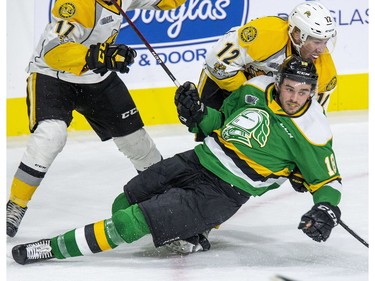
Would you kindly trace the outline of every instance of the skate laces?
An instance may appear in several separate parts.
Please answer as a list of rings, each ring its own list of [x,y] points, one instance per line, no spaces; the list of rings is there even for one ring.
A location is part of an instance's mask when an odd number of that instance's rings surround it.
[[[11,201],[9,201],[7,205],[7,222],[9,222],[13,224],[18,226],[23,217],[25,213],[27,208],[24,208],[16,204]]]
[[[40,241],[26,245],[27,258],[30,259],[48,259],[53,257],[52,251],[52,247],[50,245],[50,240],[40,240]]]

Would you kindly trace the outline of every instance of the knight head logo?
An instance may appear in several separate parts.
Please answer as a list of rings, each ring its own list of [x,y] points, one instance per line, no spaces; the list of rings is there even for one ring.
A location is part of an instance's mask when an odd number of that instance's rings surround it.
[[[257,29],[255,27],[251,26],[250,26],[243,29],[242,30],[240,34],[240,37],[243,42],[248,43],[254,40],[257,36]]]
[[[65,3],[61,5],[59,9],[59,14],[62,18],[67,19],[72,17],[76,12],[76,8],[74,4],[72,3]]]
[[[330,82],[326,85],[326,91],[330,91],[334,89],[336,87],[337,83],[337,78],[336,76],[332,78]]]

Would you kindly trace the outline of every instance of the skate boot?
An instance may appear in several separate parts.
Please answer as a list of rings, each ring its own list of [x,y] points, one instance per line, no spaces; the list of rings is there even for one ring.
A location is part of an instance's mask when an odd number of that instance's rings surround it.
[[[165,244],[166,248],[173,252],[181,254],[187,254],[196,252],[201,251],[207,251],[209,250],[211,246],[209,241],[208,240],[208,235],[210,231],[205,231],[205,232],[201,234],[197,234],[189,238],[182,240],[177,240],[169,244]]]
[[[10,200],[9,200],[7,204],[7,215],[6,219],[7,225],[7,235],[11,237],[15,236],[18,230],[18,228],[25,213],[27,209],[27,207],[24,208],[15,203]]]
[[[52,252],[51,241],[50,239],[43,239],[36,242],[18,245],[13,247],[12,252],[13,259],[19,264],[23,265],[38,262],[49,259],[54,258],[54,256]]]

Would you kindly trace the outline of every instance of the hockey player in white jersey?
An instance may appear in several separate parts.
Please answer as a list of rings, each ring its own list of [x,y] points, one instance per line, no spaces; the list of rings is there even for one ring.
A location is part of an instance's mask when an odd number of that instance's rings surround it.
[[[102,141],[112,139],[118,148],[132,163],[137,171],[142,171],[158,161],[162,158],[153,141],[143,127],[143,123],[137,108],[125,85],[116,73],[127,73],[136,56],[136,51],[125,45],[115,43],[123,18],[113,3],[107,0],[56,0],[51,10],[51,22],[48,23],[32,56],[27,70],[29,75],[27,82],[27,99],[29,123],[31,134],[24,155],[14,176],[7,205],[7,236],[14,237],[25,213],[29,202],[57,155],[62,151],[67,139],[67,130],[72,120],[72,111],[75,110],[83,115]],[[116,0],[124,11],[138,9],[163,10],[173,9],[183,4],[186,0]]]

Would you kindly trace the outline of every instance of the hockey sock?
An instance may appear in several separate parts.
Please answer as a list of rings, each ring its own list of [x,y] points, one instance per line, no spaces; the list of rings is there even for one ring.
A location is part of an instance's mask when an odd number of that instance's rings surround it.
[[[162,157],[160,153],[156,147],[154,142],[144,128],[140,128],[140,129],[132,133],[125,136],[119,137],[115,137],[112,139],[122,153],[127,156],[134,166],[137,171],[140,172],[145,170],[152,165],[160,161]]]
[[[36,190],[38,186],[34,186],[27,183],[21,180],[14,176],[13,180],[10,193],[10,197],[9,199],[18,205],[24,208],[26,207],[32,196]]]
[[[62,259],[70,257],[81,256],[88,255],[112,249],[118,246],[119,244],[124,243],[123,239],[120,237],[113,223],[112,219],[107,219],[72,230],[51,239],[52,252],[57,259]]]
[[[33,194],[43,179],[48,169],[57,155],[63,148],[65,144],[67,136],[67,126],[65,122],[61,120],[44,120],[39,123],[33,134],[30,135],[27,146],[19,166],[14,176],[10,196],[10,200],[22,207],[26,207]],[[35,79],[31,79],[31,80],[35,83]]]
[[[121,209],[125,209],[129,207],[130,205],[130,204],[124,193],[122,193],[117,196],[112,205],[112,214],[116,213],[117,211]]]
[[[51,239],[52,252],[57,259],[62,259],[70,257],[89,255],[112,249],[125,242],[130,243],[142,237],[150,232],[142,212],[137,204],[135,204],[124,210],[120,210],[113,215],[111,219],[107,219],[72,230]]]

